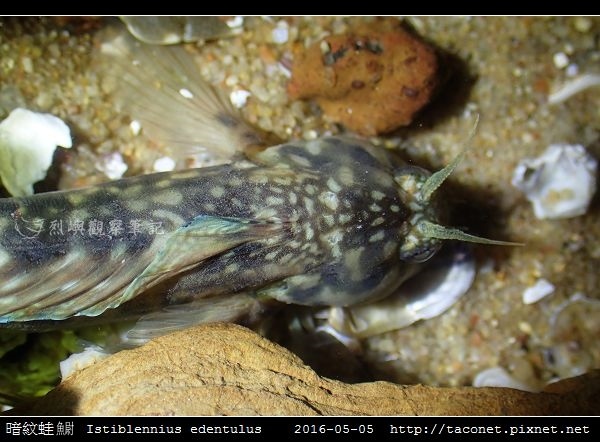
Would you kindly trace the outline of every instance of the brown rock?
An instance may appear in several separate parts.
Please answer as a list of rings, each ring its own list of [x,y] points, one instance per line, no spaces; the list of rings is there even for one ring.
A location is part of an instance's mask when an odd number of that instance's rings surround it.
[[[331,119],[362,135],[372,135],[388,132],[411,123],[416,113],[429,102],[438,83],[438,62],[434,49],[402,28],[397,19],[381,19],[359,27],[348,34],[327,37],[295,55],[291,81],[288,86],[288,92],[291,98],[315,98],[325,112]]]
[[[32,404],[13,410],[13,414],[46,415],[561,415],[594,414],[600,386],[600,372],[595,372],[566,382],[569,391],[555,385],[552,392],[535,394],[504,388],[436,388],[419,385],[404,386],[383,382],[348,384],[320,377],[292,353],[245,328],[230,324],[211,324],[197,327],[159,338],[140,348],[120,352],[69,377],[46,396]]]

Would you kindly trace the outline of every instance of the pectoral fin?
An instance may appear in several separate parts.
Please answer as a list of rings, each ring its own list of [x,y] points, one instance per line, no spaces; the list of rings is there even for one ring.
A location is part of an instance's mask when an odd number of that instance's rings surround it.
[[[173,233],[151,263],[144,270],[129,286],[124,295],[125,299],[131,299],[144,290],[179,273],[186,271],[196,266],[206,259],[219,254],[244,243],[264,238],[271,232],[278,230],[280,225],[275,223],[206,216],[199,216],[186,226],[181,227]]]
[[[107,89],[114,88],[114,99],[129,113],[130,117],[140,122],[143,132],[153,140],[173,148],[173,156],[196,156],[209,164],[228,162],[238,153],[245,152],[247,148],[265,144],[265,136],[244,121],[227,96],[203,80],[201,71],[192,54],[183,47],[150,45],[139,42],[129,35],[122,25],[106,30],[100,50],[97,69],[105,75]]]

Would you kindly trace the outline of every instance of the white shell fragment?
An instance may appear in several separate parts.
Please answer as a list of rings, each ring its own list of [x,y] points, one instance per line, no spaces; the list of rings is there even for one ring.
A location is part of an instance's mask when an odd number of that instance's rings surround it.
[[[114,180],[122,178],[123,174],[127,171],[128,167],[124,160],[122,156],[119,152],[114,152],[102,158],[102,159],[97,165],[96,163],[96,168],[103,172],[109,179]]]
[[[511,183],[523,192],[533,205],[535,216],[540,219],[554,219],[575,217],[584,214],[587,210],[596,189],[596,182],[597,160],[590,155],[582,145],[553,144],[549,146],[543,155],[537,158],[527,158],[522,160],[515,169]]]
[[[245,106],[248,98],[252,95],[249,91],[241,89],[235,89],[230,94],[230,100],[233,105],[237,108],[241,108]]]
[[[498,366],[484,370],[478,373],[473,381],[473,387],[500,387],[511,388],[526,391],[535,392],[539,391],[539,389],[518,380],[512,376],[503,368]]]
[[[121,19],[126,25],[130,33],[144,43],[167,45],[185,42],[195,42],[200,40],[215,39],[232,35],[234,29],[237,28],[243,24],[243,19],[225,21],[213,16],[122,16]]]
[[[573,79],[567,82],[558,89],[548,96],[548,104],[554,105],[563,102],[582,91],[594,87],[600,87],[600,74],[584,74]]]
[[[378,302],[344,309],[334,308],[330,310],[329,322],[331,326],[344,333],[350,334],[359,338],[364,338],[406,327],[420,320],[428,319],[438,316],[450,308],[471,286],[474,280],[476,272],[475,262],[468,246],[464,244],[455,244],[444,249],[433,258],[425,270],[402,285],[396,294],[388,297]]]
[[[105,352],[99,347],[93,345],[85,348],[82,352],[73,354],[66,359],[60,362],[60,368],[61,376],[63,380],[75,373],[109,356],[110,354]]]
[[[289,31],[287,22],[282,20],[278,22],[276,27],[272,30],[272,41],[277,44],[283,44],[287,42],[289,37]]]
[[[527,288],[523,293],[523,302],[526,304],[531,304],[535,303],[554,292],[555,286],[551,283],[545,279],[541,278],[532,286]]]
[[[5,188],[14,196],[24,196],[33,194],[33,184],[43,179],[52,162],[53,155],[57,146],[69,148],[72,146],[70,131],[66,124],[54,115],[33,112],[22,108],[15,108],[5,120],[0,123],[0,176]]]

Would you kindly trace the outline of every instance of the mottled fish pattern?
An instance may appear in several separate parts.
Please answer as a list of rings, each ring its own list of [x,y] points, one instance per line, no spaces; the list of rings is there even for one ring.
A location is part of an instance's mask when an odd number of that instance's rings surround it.
[[[350,305],[387,296],[411,273],[407,264],[400,261],[399,248],[406,234],[411,213],[401,195],[393,173],[404,164],[392,156],[361,141],[344,138],[329,138],[270,147],[253,158],[220,166],[125,179],[87,189],[41,194],[26,198],[0,200],[0,221],[3,234],[0,239],[0,320],[4,323],[36,320],[61,320],[76,316],[97,316],[134,298],[156,284],[172,280],[160,306],[191,303],[198,298],[247,291],[286,302],[307,305]]]
[[[402,282],[439,249],[441,238],[486,242],[438,224],[443,214],[432,195],[457,164],[458,160],[435,174],[406,164],[391,152],[354,138],[332,137],[276,145],[259,151],[245,148],[260,143],[261,137],[245,125],[224,98],[202,82],[189,83],[195,72],[188,54],[180,48],[152,48],[128,41],[126,54],[110,68],[118,77],[133,111],[150,115],[144,123],[149,129],[170,127],[165,119],[183,105],[184,133],[178,139],[194,136],[194,124],[212,152],[230,160],[230,164],[129,178],[79,190],[53,192],[21,198],[0,199],[0,325],[29,329],[61,327],[75,320],[97,318],[113,321],[142,317],[138,325],[142,338],[202,321],[235,319],[244,314],[260,312],[261,306],[272,301],[313,306],[349,306],[378,300],[395,292]],[[155,120],[162,111],[165,121]],[[178,93],[185,86],[185,97]]]

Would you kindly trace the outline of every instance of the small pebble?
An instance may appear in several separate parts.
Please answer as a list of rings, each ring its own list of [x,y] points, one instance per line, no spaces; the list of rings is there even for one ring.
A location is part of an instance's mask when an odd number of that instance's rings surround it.
[[[279,21],[277,26],[272,32],[272,38],[273,42],[278,44],[282,44],[287,42],[289,37],[289,31],[287,23],[284,21]]]
[[[139,134],[141,130],[141,126],[140,122],[136,120],[132,120],[129,126],[131,131],[132,135],[136,136],[139,135]]]
[[[185,88],[183,88],[179,90],[180,95],[181,95],[185,98],[189,99],[193,99],[194,97],[193,93],[189,90]]]
[[[106,176],[112,180],[118,179],[122,178],[123,174],[127,171],[128,167],[124,161],[122,156],[119,152],[115,152],[111,154],[106,156],[101,163],[97,165],[97,168],[103,172]]]
[[[241,89],[237,89],[239,90],[235,90],[230,93],[230,100],[233,105],[237,108],[241,108],[245,106],[247,102],[248,97],[252,95],[249,91]]]
[[[559,52],[554,54],[553,59],[554,64],[556,68],[561,69],[567,67],[569,63],[569,59],[567,55],[563,52]]]
[[[523,302],[526,304],[531,304],[535,303],[554,292],[555,286],[551,283],[545,279],[541,278],[531,287],[527,288],[523,293]]]
[[[175,161],[172,158],[168,157],[161,157],[155,161],[153,167],[154,171],[159,172],[165,172],[174,170],[176,165]]]
[[[589,31],[592,27],[592,21],[587,17],[577,17],[574,22],[575,28],[578,32],[585,33]]]

